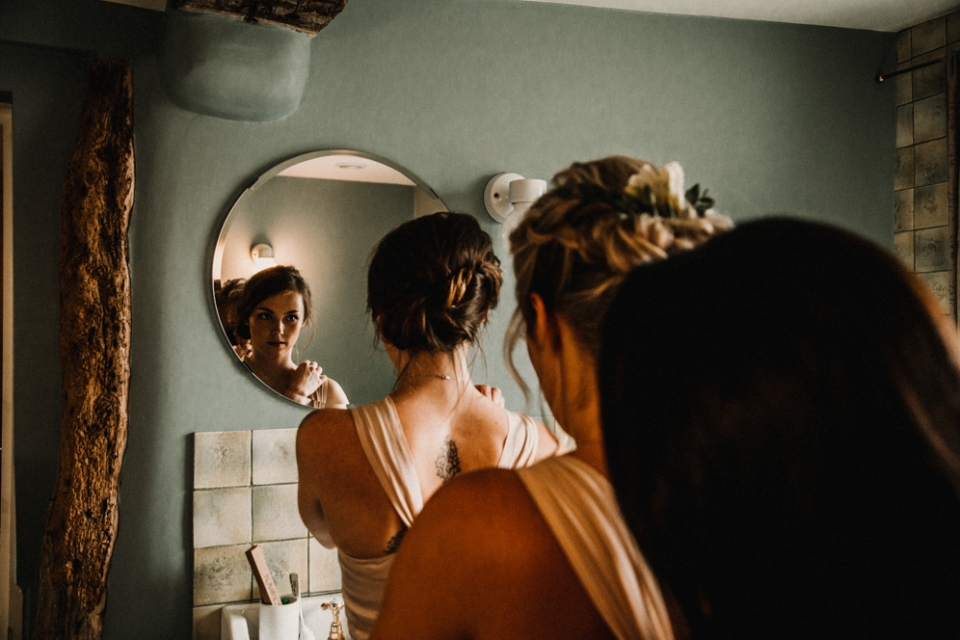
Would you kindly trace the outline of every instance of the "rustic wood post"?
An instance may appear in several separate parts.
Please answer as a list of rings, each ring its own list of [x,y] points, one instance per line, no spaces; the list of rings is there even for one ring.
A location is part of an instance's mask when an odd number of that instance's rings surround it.
[[[133,198],[134,176],[132,87],[130,68],[118,60],[93,61],[88,68],[88,92],[81,115],[79,135],[68,168],[62,199],[60,261],[60,346],[63,380],[61,442],[58,478],[43,545],[34,640],[65,640],[102,638],[107,576],[117,531],[119,474],[127,438],[130,330],[130,293],[127,232]]]
[[[288,28],[314,37],[334,19],[344,8],[348,0],[174,0],[172,7],[180,10],[218,13],[244,19],[250,22],[271,24]]]

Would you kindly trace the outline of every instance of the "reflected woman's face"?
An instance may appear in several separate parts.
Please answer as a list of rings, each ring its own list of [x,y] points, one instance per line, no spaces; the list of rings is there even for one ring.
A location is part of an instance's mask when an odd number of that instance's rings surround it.
[[[304,322],[304,303],[301,295],[293,290],[266,298],[254,310],[248,319],[250,330],[252,352],[255,356],[276,357],[288,357],[298,338]]]

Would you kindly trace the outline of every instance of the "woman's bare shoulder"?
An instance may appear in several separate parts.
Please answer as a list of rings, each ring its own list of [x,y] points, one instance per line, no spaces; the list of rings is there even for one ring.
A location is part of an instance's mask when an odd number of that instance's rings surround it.
[[[353,418],[350,411],[346,409],[332,409],[327,408],[314,410],[301,421],[297,434],[297,450],[323,448],[340,445],[343,439],[352,437],[355,433]]]
[[[457,637],[518,637],[515,630],[541,626],[544,606],[538,599],[542,593],[556,593],[579,588],[559,547],[516,472],[505,469],[488,469],[465,474],[445,485],[434,494],[406,536],[395,560],[374,637],[378,639],[417,637],[426,639]]]
[[[456,558],[465,569],[470,569],[463,563],[484,566],[494,556],[500,564],[512,552],[518,553],[517,558],[529,559],[529,548],[539,546],[545,536],[552,538],[537,508],[516,473],[512,470],[491,468],[467,473],[446,484],[428,501],[403,545],[411,541],[411,546],[425,545],[433,547],[437,553],[446,554],[448,561]]]

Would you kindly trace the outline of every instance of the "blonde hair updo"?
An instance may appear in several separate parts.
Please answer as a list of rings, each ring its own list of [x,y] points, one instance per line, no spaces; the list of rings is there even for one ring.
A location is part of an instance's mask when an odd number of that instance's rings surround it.
[[[534,203],[509,237],[516,279],[517,308],[510,322],[505,346],[508,365],[520,385],[526,389],[512,362],[512,351],[534,318],[530,294],[538,293],[548,310],[562,315],[595,362],[599,356],[602,321],[621,283],[633,267],[693,248],[733,226],[731,219],[712,210],[713,203],[697,185],[683,192],[683,169],[675,162],[660,168],[646,161],[624,156],[613,156],[590,162],[575,164],[553,176],[554,187]]]

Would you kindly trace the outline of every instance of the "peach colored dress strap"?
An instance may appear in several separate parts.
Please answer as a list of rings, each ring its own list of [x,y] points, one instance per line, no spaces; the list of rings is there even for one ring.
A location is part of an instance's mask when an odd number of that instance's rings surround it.
[[[619,640],[660,640],[672,638],[671,627],[657,583],[620,513],[612,486],[606,478],[590,465],[569,454],[546,459],[530,467],[516,470],[518,475],[556,539],[595,607]]]

